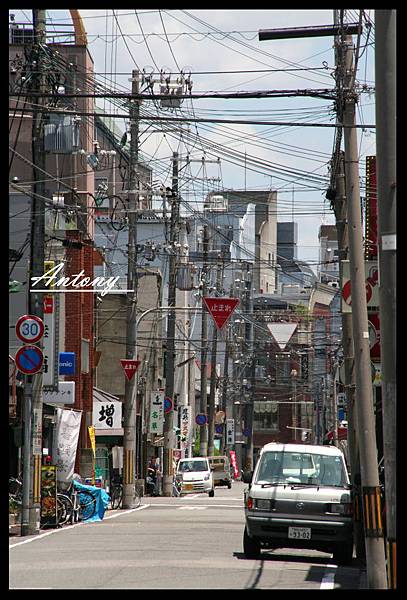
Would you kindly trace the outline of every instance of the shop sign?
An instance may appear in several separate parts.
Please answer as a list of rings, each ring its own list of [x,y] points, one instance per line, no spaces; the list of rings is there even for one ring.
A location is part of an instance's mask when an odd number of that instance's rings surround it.
[[[57,519],[57,470],[55,465],[47,465],[41,467],[41,524],[44,525],[55,526]]]
[[[93,423],[96,430],[101,430],[120,429],[122,426],[122,402],[118,401],[108,401],[102,402],[98,400],[94,400],[93,405]]]
[[[163,434],[164,418],[164,399],[165,393],[163,391],[150,392],[150,412],[149,433],[161,435]]]

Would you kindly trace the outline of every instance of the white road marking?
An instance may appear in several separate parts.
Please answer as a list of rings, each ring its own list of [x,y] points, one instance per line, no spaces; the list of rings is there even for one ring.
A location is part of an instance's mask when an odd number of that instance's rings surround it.
[[[90,525],[94,523],[100,523],[101,521],[92,522],[88,523],[85,521],[72,525],[68,525],[39,534],[34,537],[9,545],[9,549],[13,548],[20,545],[29,543],[53,534],[77,527],[85,524]],[[144,504],[137,508],[127,510],[113,515],[105,516],[103,520],[114,518],[119,516],[123,514],[127,514],[133,512],[149,507],[150,505],[146,504],[145,506]]]
[[[177,507],[178,510],[205,510],[209,507],[205,506],[185,506],[181,507]]]
[[[320,589],[332,589],[334,588],[335,576],[335,571],[327,571],[323,576],[320,587]],[[331,569],[337,569],[337,565],[330,564],[325,566],[328,568]]]

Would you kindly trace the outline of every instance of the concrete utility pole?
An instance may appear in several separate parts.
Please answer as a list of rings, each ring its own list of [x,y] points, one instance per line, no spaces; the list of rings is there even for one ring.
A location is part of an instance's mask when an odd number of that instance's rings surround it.
[[[170,197],[171,207],[170,232],[171,253],[169,260],[169,272],[168,307],[176,307],[176,278],[177,256],[178,251],[176,243],[178,242],[179,232],[179,209],[178,186],[178,165],[179,161],[177,152],[173,152],[172,196]],[[163,480],[163,496],[172,496],[172,481],[173,477],[172,468],[172,462],[173,450],[175,446],[175,435],[173,430],[174,424],[174,407],[165,415],[164,428]],[[175,324],[176,318],[175,311],[171,310],[168,315],[167,328],[166,364],[165,375],[166,380],[165,387],[165,396],[171,398],[174,406],[174,389],[175,351]]]
[[[356,401],[364,515],[368,587],[372,589],[386,589],[386,574],[380,501],[375,423],[374,416],[371,374],[365,279],[360,203],[357,134],[355,114],[356,95],[354,89],[355,72],[352,64],[353,52],[352,34],[360,31],[360,24],[355,32],[353,23],[315,28],[304,28],[259,32],[259,39],[278,39],[296,37],[307,37],[314,35],[339,35],[341,40],[341,52],[336,53],[343,61],[337,68],[342,69],[343,95],[336,98],[342,113],[342,124],[344,128],[346,192],[348,206],[347,213],[349,229],[349,254],[351,273],[352,301],[352,318],[354,345],[356,380]]]
[[[376,39],[375,56],[376,78],[377,168],[378,237],[380,323],[383,427],[387,544],[388,583],[390,588],[396,588],[396,434],[396,427],[396,295],[396,10],[375,10]]]
[[[201,345],[201,365],[200,388],[200,413],[207,415],[207,375],[206,366],[208,345],[207,332],[208,325],[207,324],[208,312],[206,306],[202,300]],[[207,280],[209,271],[207,262],[209,238],[208,235],[208,226],[204,224],[203,233],[203,257],[202,280],[202,297],[207,296]],[[207,456],[208,448],[208,426],[205,424],[200,426],[200,456]]]
[[[365,272],[360,203],[358,148],[357,132],[355,126],[355,108],[357,97],[353,87],[354,71],[352,64],[353,56],[353,44],[351,36],[346,35],[343,42],[344,56],[344,91],[342,120],[344,129],[345,165],[349,245],[350,272],[352,295],[352,316],[355,362],[356,386],[356,404],[362,483],[362,490],[365,531],[365,539],[368,585],[370,589],[387,589],[386,571],[381,514],[375,422],[374,412],[367,310]]]
[[[341,318],[342,322],[342,343],[344,366],[344,383],[347,401],[348,433],[348,449],[352,484],[355,491],[355,481],[360,480],[360,464],[357,431],[357,415],[355,405],[355,377],[352,320],[352,312],[342,312]],[[333,203],[338,241],[340,281],[343,280],[343,261],[348,259],[348,248],[349,244],[348,233],[346,199],[344,165],[344,154],[341,150],[338,159],[338,165],[336,171],[335,198]],[[354,527],[354,535],[356,555],[359,558],[365,555],[362,521],[355,514]],[[360,493],[358,493],[358,502],[360,497]]]
[[[128,262],[127,289],[133,291],[127,293],[126,359],[137,359],[136,352],[137,287],[137,258],[136,254],[137,234],[138,187],[138,176],[137,172],[139,141],[139,100],[132,100],[130,107],[130,147],[128,171]],[[137,372],[131,380],[125,379],[125,396],[123,408],[124,417],[123,422],[124,427],[123,450],[123,493],[122,508],[126,509],[135,507],[134,494],[135,490],[136,448],[136,421],[137,385]],[[132,71],[132,95],[139,95],[139,73],[136,69]]]
[[[246,369],[247,379],[250,379],[250,398],[245,404],[245,427],[247,434],[244,469],[250,471],[254,469],[253,460],[253,417],[255,394],[255,384],[256,356],[254,348],[253,323],[253,308],[252,285],[253,276],[250,263],[246,263],[245,291],[245,309],[247,319],[245,323],[245,340],[248,351],[251,357],[250,365]]]
[[[43,198],[45,194],[45,185],[43,172],[45,170],[44,133],[44,115],[41,111],[42,99],[41,94],[45,92],[45,74],[42,66],[44,53],[42,48],[46,43],[46,9],[33,9],[34,42],[32,55],[36,61],[36,65],[32,64],[33,78],[32,91],[41,95],[33,100],[34,109],[32,127],[33,192],[31,218],[30,263],[29,274],[30,278],[44,275],[45,244],[44,240],[45,228],[45,206]],[[37,534],[40,532],[42,433],[42,389],[43,381],[42,372],[26,377],[24,412],[24,449],[23,480],[23,501],[21,535]],[[39,292],[29,292],[29,313],[43,319],[43,294]],[[37,344],[42,349],[42,341]]]
[[[211,365],[210,390],[208,408],[208,456],[214,456],[215,419],[215,399],[216,377],[217,344],[218,336],[218,329],[213,322],[213,333],[211,357]],[[217,269],[216,289],[217,293],[221,292],[223,268],[221,264],[217,264]]]

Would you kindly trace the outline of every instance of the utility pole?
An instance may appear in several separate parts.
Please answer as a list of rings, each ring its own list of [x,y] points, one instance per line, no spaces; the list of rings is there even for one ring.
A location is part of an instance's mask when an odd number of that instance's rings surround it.
[[[134,290],[127,293],[126,359],[136,359],[136,330],[137,308],[137,257],[136,253],[137,235],[138,185],[138,177],[137,173],[139,142],[139,100],[131,100],[130,109],[130,147],[128,173],[128,259],[127,290]],[[137,372],[131,380],[125,379],[125,396],[123,410],[124,414],[123,461],[123,493],[122,508],[126,509],[135,507],[134,495],[135,491],[136,447]],[[139,73],[136,69],[132,71],[132,95],[139,95]]]
[[[207,415],[207,375],[206,366],[208,345],[207,332],[207,320],[208,314],[206,306],[202,300],[201,345],[202,343],[201,354],[201,366],[200,389],[200,413]],[[208,230],[208,226],[204,224],[203,233],[203,257],[202,280],[202,297],[207,296],[207,280],[209,271],[207,262],[208,256],[208,245],[209,241]],[[200,425],[200,456],[208,456],[208,425]]]
[[[178,186],[178,152],[173,152],[172,196],[170,197],[171,205],[170,232],[171,253],[169,260],[169,272],[168,307],[176,307],[176,278],[177,256],[178,251],[176,243],[178,241],[179,229],[179,209]],[[164,429],[163,479],[163,496],[172,496],[172,481],[173,477],[172,468],[172,454],[175,444],[175,437],[173,429],[174,425],[173,421],[174,409],[172,408],[169,412],[165,414]],[[166,364],[165,375],[166,380],[165,387],[165,396],[170,398],[174,404],[174,380],[175,358],[175,322],[176,318],[174,310],[170,310],[168,315],[167,328]]]
[[[357,431],[357,416],[355,404],[355,377],[352,320],[352,312],[342,312],[341,318],[342,324],[342,341],[344,372],[344,384],[347,402],[348,433],[347,438],[351,477],[351,482],[355,493],[357,489],[356,481],[360,480],[360,466]],[[343,261],[348,259],[348,249],[349,245],[346,200],[344,164],[344,153],[340,150],[337,165],[333,167],[335,171],[335,191],[332,200],[335,217],[338,242],[338,252],[340,281],[343,281]],[[359,558],[365,555],[362,521],[355,514],[354,527],[354,535],[356,555]],[[357,493],[357,500],[360,506],[360,493]]]
[[[349,253],[351,276],[352,300],[352,318],[356,379],[356,403],[364,513],[368,587],[372,589],[387,589],[383,537],[381,522],[380,491],[378,473],[376,437],[373,402],[367,311],[360,200],[357,135],[355,112],[357,96],[354,90],[355,72],[352,62],[353,52],[352,33],[360,33],[360,25],[339,23],[333,26],[260,31],[258,39],[276,39],[325,35],[338,35],[342,41],[338,55],[341,61],[337,70],[343,69],[341,80],[343,84],[343,96],[336,99],[341,114],[345,145],[345,164],[348,228],[349,234]],[[380,525],[372,528],[373,523]]]
[[[376,39],[375,56],[376,78],[377,168],[378,237],[380,327],[383,423],[387,544],[388,583],[390,589],[396,588],[396,445],[396,409],[397,405],[396,384],[396,205],[396,10],[375,10]]]
[[[223,380],[222,390],[221,405],[221,410],[225,413],[223,428],[221,448],[221,454],[226,454],[226,443],[227,439],[226,434],[226,418],[228,417],[227,398],[227,390],[229,383],[228,372],[229,374],[229,346],[230,342],[229,339],[231,328],[231,324],[227,324],[225,332],[225,352],[224,357]]]
[[[43,47],[46,43],[46,9],[33,9],[34,42],[32,55],[36,61],[36,65],[32,63],[33,77],[32,91],[40,95],[34,99],[34,108],[32,128],[33,196],[32,201],[30,251],[30,263],[29,274],[30,278],[44,275],[45,244],[44,239],[45,229],[45,205],[43,199],[45,195],[45,186],[43,173],[45,169],[44,134],[44,115],[41,111],[41,106],[43,102],[41,95],[46,91],[44,71],[42,67],[44,52]],[[40,529],[42,440],[42,389],[43,381],[42,372],[26,377],[24,408],[24,446],[22,523],[21,530],[22,535],[38,534]],[[29,313],[43,319],[43,294],[39,292],[29,292]],[[42,343],[36,344],[42,349]]]
[[[350,272],[352,295],[352,316],[356,382],[356,403],[364,513],[367,572],[368,585],[370,589],[387,589],[385,559],[382,527],[372,525],[381,514],[376,438],[370,358],[364,260],[360,202],[358,147],[357,132],[355,126],[355,108],[357,97],[354,90],[353,47],[352,37],[346,34],[343,41],[344,75],[344,90],[342,120],[344,131],[346,189],[349,245]]]
[[[208,456],[213,456],[214,454],[215,415],[215,399],[216,377],[217,344],[218,336],[218,329],[213,322],[213,334],[211,356],[211,365],[210,390],[208,408]],[[221,291],[223,268],[221,264],[217,264],[216,292],[220,293]]]
[[[250,263],[246,263],[245,290],[245,309],[247,319],[245,323],[245,340],[247,349],[251,357],[250,365],[246,369],[247,374],[246,376],[250,381],[250,396],[249,400],[245,402],[245,428],[247,431],[247,436],[244,470],[253,471],[253,416],[255,393],[255,389],[256,357],[254,348],[253,325],[253,309],[252,286],[252,281],[253,277],[250,268]]]

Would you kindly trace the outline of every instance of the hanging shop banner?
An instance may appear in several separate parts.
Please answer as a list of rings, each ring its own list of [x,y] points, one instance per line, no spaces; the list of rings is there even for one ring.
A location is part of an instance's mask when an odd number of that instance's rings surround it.
[[[161,435],[163,434],[164,420],[164,399],[165,395],[163,391],[150,392],[150,412],[149,433],[153,433]]]
[[[57,521],[57,469],[55,465],[47,465],[41,467],[41,524],[45,526],[55,526]]]
[[[96,456],[96,445],[95,432],[95,428],[93,425],[88,427],[88,432],[94,457],[95,458]]]
[[[237,479],[239,475],[238,466],[237,468],[236,452],[232,450],[230,451],[229,451],[231,462],[234,472],[234,478]]]
[[[379,307],[379,292],[378,269],[378,265],[377,261],[365,261],[366,302],[367,301],[367,308]],[[341,284],[342,292],[342,312],[351,312],[352,297],[351,294],[350,261],[344,260],[342,263],[343,269],[342,286]]]
[[[56,422],[53,452],[53,460],[57,468],[57,478],[58,482],[69,482],[73,476],[79,436],[82,415],[82,411],[75,411],[66,409],[56,408]]]

